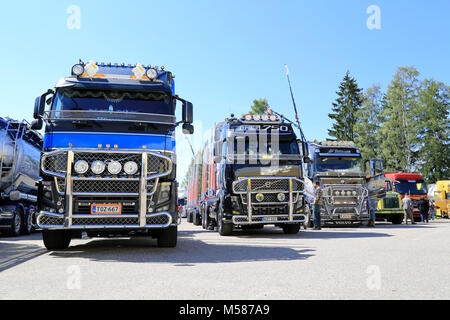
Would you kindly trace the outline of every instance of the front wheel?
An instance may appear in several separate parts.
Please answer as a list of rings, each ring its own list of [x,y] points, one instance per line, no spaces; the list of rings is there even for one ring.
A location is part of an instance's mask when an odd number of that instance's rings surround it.
[[[223,216],[224,216],[223,212],[223,208],[219,207],[219,211],[217,225],[218,231],[221,236],[229,236],[232,234],[233,228],[233,224],[231,223],[227,223],[223,221]]]
[[[286,234],[296,234],[300,231],[301,225],[299,224],[287,224],[282,226],[283,232]]]
[[[49,250],[61,250],[66,249],[69,247],[71,240],[71,235],[70,231],[64,230],[43,230],[42,235],[45,247]]]
[[[177,226],[173,226],[175,227],[171,227],[162,230],[157,239],[157,243],[158,247],[176,247],[177,241]]]
[[[201,225],[202,224],[202,220],[199,212],[195,212],[194,214],[193,212],[193,224],[197,226]]]

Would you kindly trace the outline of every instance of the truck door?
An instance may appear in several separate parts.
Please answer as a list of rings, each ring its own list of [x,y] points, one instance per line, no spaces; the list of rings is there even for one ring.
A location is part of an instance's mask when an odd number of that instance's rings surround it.
[[[369,159],[365,161],[366,176],[367,186],[369,192],[369,196],[371,199],[372,209],[375,209],[379,200],[384,197],[386,193],[385,188],[385,179],[382,161],[382,159]]]

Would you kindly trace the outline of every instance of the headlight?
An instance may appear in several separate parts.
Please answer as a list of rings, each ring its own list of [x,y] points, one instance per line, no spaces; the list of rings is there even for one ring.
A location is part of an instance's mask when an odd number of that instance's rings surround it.
[[[282,202],[284,201],[286,197],[284,193],[278,193],[277,196],[278,201]]]
[[[136,162],[131,161],[124,163],[124,169],[125,173],[129,175],[133,175],[137,172],[138,168],[138,166]]]
[[[149,79],[153,80],[157,78],[157,70],[152,68],[148,68],[150,69],[147,69],[146,74]]]
[[[91,165],[91,170],[94,174],[98,175],[104,172],[105,168],[105,163],[101,161],[97,160],[98,161],[94,161]]]
[[[107,167],[110,174],[116,175],[120,173],[122,169],[122,165],[117,161],[111,161],[110,163],[109,161],[108,167]]]
[[[72,75],[79,76],[83,74],[84,72],[84,66],[80,64],[77,64],[72,67]]]
[[[84,160],[79,160],[75,163],[74,168],[74,169],[77,174],[84,174],[88,171],[89,167],[89,164]]]
[[[264,195],[260,193],[259,192],[256,196],[256,200],[259,202],[262,202],[264,199]]]

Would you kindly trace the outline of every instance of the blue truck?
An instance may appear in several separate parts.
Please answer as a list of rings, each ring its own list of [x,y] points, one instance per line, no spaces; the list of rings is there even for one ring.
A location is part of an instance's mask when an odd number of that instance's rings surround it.
[[[178,224],[175,137],[175,128],[182,123],[183,134],[193,134],[193,105],[175,94],[174,75],[163,67],[89,62],[80,62],[72,67],[71,75],[60,80],[54,90],[50,89],[35,100],[33,128],[40,130],[45,122],[45,132],[40,164],[41,180],[38,185],[38,201],[37,226],[42,229],[44,244],[49,251],[68,248],[72,238],[81,237],[84,231],[91,237],[128,236],[149,236],[157,239],[158,247],[175,247],[177,242],[177,228]],[[177,122],[175,114],[177,101],[182,103],[182,120]]]

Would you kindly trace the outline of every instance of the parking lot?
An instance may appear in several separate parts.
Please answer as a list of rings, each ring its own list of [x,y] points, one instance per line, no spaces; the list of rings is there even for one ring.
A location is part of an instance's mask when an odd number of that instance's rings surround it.
[[[72,240],[71,248],[61,251],[49,252],[44,248],[40,233],[14,238],[0,237],[0,298],[5,299],[439,299],[450,299],[450,220],[435,220],[429,224],[403,225],[393,225],[386,223],[377,223],[376,228],[324,228],[320,231],[302,230],[298,235],[285,235],[279,228],[267,227],[263,230],[237,231],[230,237],[220,237],[216,232],[203,230],[184,221],[179,227],[178,246],[173,249],[156,248],[156,240],[145,238],[126,239],[122,238]]]

